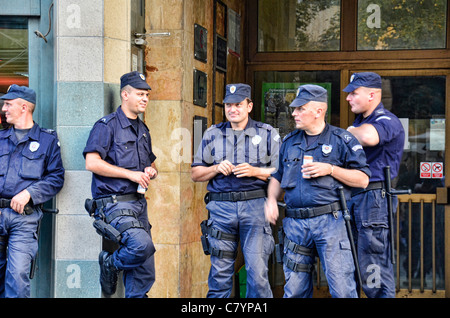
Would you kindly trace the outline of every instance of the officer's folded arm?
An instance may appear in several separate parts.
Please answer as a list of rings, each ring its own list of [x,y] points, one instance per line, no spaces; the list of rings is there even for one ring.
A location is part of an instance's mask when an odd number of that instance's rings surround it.
[[[360,188],[366,188],[369,183],[369,176],[363,172],[359,170],[353,169],[348,169],[337,166],[334,166],[333,169],[332,176],[339,181],[351,187]]]

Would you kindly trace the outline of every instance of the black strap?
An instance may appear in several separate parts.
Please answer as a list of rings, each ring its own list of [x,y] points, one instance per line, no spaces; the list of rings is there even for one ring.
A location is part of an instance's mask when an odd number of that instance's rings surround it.
[[[338,211],[341,209],[340,204],[338,201],[331,204],[330,204],[317,207],[307,208],[294,208],[296,209],[287,208],[285,211],[286,217],[297,218],[303,219],[315,217],[321,215]]]
[[[291,270],[295,272],[312,272],[314,268],[315,267],[311,264],[309,264],[297,263],[285,255],[284,254],[283,261],[284,265]]]
[[[285,236],[284,242],[284,246],[288,249],[292,251],[294,253],[303,255],[308,256],[315,257],[314,250],[300,245],[290,240],[286,237]]]
[[[373,181],[375,182],[370,182],[368,186],[365,188],[352,188],[352,192],[351,195],[352,197],[358,194],[368,191],[372,190],[383,189],[384,187],[384,182],[382,181]]]
[[[208,220],[204,220],[201,224],[201,230],[203,235],[207,235],[217,239],[220,240],[224,240],[236,242],[238,241],[238,235],[224,232],[216,229],[211,226],[208,226],[207,223]]]
[[[33,213],[35,207],[39,206],[41,205],[36,205],[36,206],[30,204],[26,204],[24,208],[24,213],[27,215],[29,215]],[[0,208],[10,208],[11,199],[0,198]]]
[[[140,200],[140,199],[144,198],[144,195],[137,193],[130,193],[132,194],[118,195],[112,195],[110,196],[97,199],[94,200],[95,204],[96,204],[96,208],[100,209],[104,207],[109,203],[124,202]]]
[[[113,212],[112,213],[105,217],[105,222],[109,224],[113,220],[118,217],[123,216],[130,216],[136,218],[136,216],[133,210],[129,209],[120,209]]]
[[[144,228],[143,223],[137,220],[135,220],[128,222],[124,223],[117,228],[117,229],[121,234],[127,230],[131,228]]]
[[[212,192],[208,192],[205,197],[205,202],[207,203],[210,201],[230,201],[234,202],[239,201],[244,201],[249,200],[266,197],[266,192],[263,188],[258,190],[247,191],[235,192],[224,192],[218,193]]]
[[[211,246],[209,251],[211,256],[215,256],[220,258],[235,259],[237,254],[237,252],[235,251],[226,251],[213,248]]]

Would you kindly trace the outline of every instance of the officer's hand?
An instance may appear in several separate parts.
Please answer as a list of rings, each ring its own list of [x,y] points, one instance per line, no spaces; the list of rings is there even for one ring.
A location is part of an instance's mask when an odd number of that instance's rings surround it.
[[[24,213],[24,208],[26,204],[30,201],[31,196],[29,192],[25,189],[12,198],[11,201],[10,205],[13,210],[20,214]]]
[[[233,169],[233,173],[239,178],[244,177],[250,177],[254,176],[254,170],[255,168],[248,163],[243,163],[238,165]]]
[[[265,202],[264,210],[265,214],[265,217],[267,221],[273,224],[275,224],[277,219],[278,219],[279,214],[277,202],[275,199],[272,199],[268,198]]]
[[[134,182],[140,184],[142,187],[147,188],[150,181],[150,177],[147,173],[138,171],[130,171],[131,174],[129,179]]]
[[[156,178],[157,174],[158,174],[157,170],[152,167],[146,167],[144,170],[144,171],[148,176],[149,174],[150,179],[152,179]]]
[[[303,165],[302,166],[302,174],[308,175],[313,178],[315,178],[323,176],[330,175],[332,170],[332,165],[328,163],[316,162],[310,162],[312,163],[307,163]]]
[[[218,173],[222,173],[223,175],[227,176],[231,174],[234,168],[234,165],[230,162],[227,160],[225,160],[216,166],[216,170]]]

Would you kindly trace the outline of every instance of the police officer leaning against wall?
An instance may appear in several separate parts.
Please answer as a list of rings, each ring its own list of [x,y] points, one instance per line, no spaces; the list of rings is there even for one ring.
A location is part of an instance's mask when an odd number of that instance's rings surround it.
[[[277,201],[281,194],[281,188],[285,191],[284,199],[286,206],[283,222],[284,238],[281,242],[284,246],[283,265],[285,276],[284,297],[312,297],[312,272],[316,250],[324,270],[332,297],[357,297],[354,262],[344,220],[339,202],[338,188],[344,186],[347,199],[350,195],[349,187],[365,187],[368,183],[370,173],[362,147],[354,137],[343,129],[332,126],[324,121],[327,110],[327,91],[318,85],[301,85],[298,90],[296,97],[289,107],[294,107],[293,115],[297,129],[285,137],[280,150],[279,169],[273,174],[269,183],[266,207],[266,218],[274,224],[279,215]],[[304,156],[312,156],[313,162],[303,163]]]
[[[233,283],[234,264],[239,240],[240,240],[247,272],[247,298],[264,297],[273,297],[268,278],[268,259],[273,250],[274,244],[270,224],[264,220],[264,203],[268,177],[277,167],[280,139],[279,134],[269,125],[252,120],[249,116],[253,106],[250,86],[245,84],[228,84],[224,101],[225,114],[228,121],[210,127],[205,133],[192,165],[191,178],[197,182],[208,182],[208,192],[205,198],[210,218],[202,223],[202,241],[205,254],[210,255],[211,265],[208,281],[209,290],[206,297],[230,297]]]
[[[33,114],[36,103],[36,92],[28,87],[12,84],[5,95],[0,98],[5,100],[2,109],[5,113],[7,123],[13,126],[8,129],[0,131],[0,272],[0,297],[15,297],[26,298],[30,297],[30,281],[29,277],[30,265],[38,250],[38,226],[42,216],[41,205],[56,195],[64,185],[64,170],[61,157],[59,142],[55,131],[41,128],[33,121]]]
[[[119,245],[118,249],[112,253],[101,251],[99,256],[100,270],[100,282],[104,295],[109,296],[116,293],[118,274],[122,269],[125,288],[125,297],[144,298],[155,281],[155,273],[154,258],[155,248],[152,240],[147,211],[147,202],[143,194],[137,192],[139,184],[144,189],[148,187],[149,182],[157,176],[155,161],[156,157],[152,151],[152,145],[149,130],[145,124],[139,119],[138,115],[144,112],[148,103],[148,98],[150,87],[147,83],[144,75],[136,71],[122,75],[121,80],[121,99],[122,103],[115,112],[102,118],[94,124],[83,152],[86,160],[86,169],[93,172],[92,187],[93,200],[89,200],[89,211],[96,219],[94,225],[101,221],[104,226],[98,232],[112,240],[111,235],[106,235],[113,233],[114,238]]]

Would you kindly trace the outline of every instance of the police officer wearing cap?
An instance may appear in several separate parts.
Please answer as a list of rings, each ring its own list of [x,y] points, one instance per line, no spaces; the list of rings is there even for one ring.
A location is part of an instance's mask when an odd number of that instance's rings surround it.
[[[116,229],[120,234],[119,248],[113,253],[102,251],[99,256],[100,270],[100,282],[104,296],[109,296],[115,293],[119,271],[123,271],[123,276],[125,288],[125,297],[144,298],[153,284],[155,279],[154,255],[155,249],[152,239],[147,212],[147,203],[144,195],[137,192],[138,186],[147,188],[150,181],[157,176],[155,161],[156,157],[152,151],[152,145],[148,127],[141,121],[138,115],[144,112],[148,103],[148,98],[150,87],[147,83],[144,75],[138,72],[133,72],[122,75],[121,80],[121,99],[122,103],[115,112],[102,118],[94,124],[83,152],[86,160],[86,169],[93,172],[92,185],[91,189],[93,198],[94,218],[102,220]]]
[[[371,72],[353,73],[350,83],[343,90],[348,93],[347,100],[351,106],[351,111],[357,115],[353,125],[347,129],[351,133],[358,139],[364,149],[371,172],[370,184],[366,189],[354,189],[352,196],[352,200],[349,205],[354,214],[358,235],[357,239],[358,245],[358,258],[360,264],[363,284],[362,288],[368,298],[395,297],[395,285],[393,265],[390,260],[389,220],[388,216],[387,199],[384,191],[384,167],[391,166],[391,179],[397,177],[403,152],[405,135],[402,124],[398,118],[384,107],[381,101],[382,95],[382,85],[381,78],[378,74]],[[395,195],[393,201],[393,209],[396,210],[397,202]]]
[[[366,187],[370,174],[364,152],[357,139],[343,129],[329,125],[325,120],[327,108],[327,91],[320,86],[307,84],[299,87],[296,97],[289,107],[294,107],[293,115],[297,129],[285,136],[280,150],[279,169],[273,174],[269,184],[266,208],[266,217],[272,224],[279,218],[277,201],[283,189],[286,206],[283,222],[284,240],[280,243],[284,245],[283,266],[286,282],[284,288],[284,297],[312,297],[313,288],[312,281],[312,272],[316,251],[322,263],[332,297],[358,297],[354,273],[355,269],[349,241],[339,202],[338,189],[341,185],[345,188],[346,198],[350,196],[349,187]],[[312,156],[312,162],[304,163],[304,156]]]
[[[280,142],[279,134],[269,125],[251,119],[249,115],[253,106],[250,86],[245,84],[228,84],[224,101],[225,114],[228,121],[212,126],[205,132],[192,166],[191,177],[196,182],[208,182],[207,188],[208,192],[205,198],[210,218],[202,223],[203,242],[205,254],[210,255],[211,267],[208,280],[209,289],[207,297],[229,297],[232,289],[235,259],[239,240],[243,251],[247,275],[247,298],[273,297],[268,278],[268,259],[274,248],[274,242],[270,225],[264,218],[264,205],[267,183],[270,173],[276,169]]]
[[[33,121],[33,114],[36,103],[36,92],[30,88],[13,84],[5,95],[0,98],[5,101],[2,109],[5,113],[7,123],[13,125],[8,129],[0,131],[0,297],[13,297],[26,298],[30,297],[30,281],[29,277],[30,265],[38,250],[38,225],[42,217],[41,205],[55,196],[63,188],[65,170],[63,166],[58,138],[55,131],[41,128]]]

